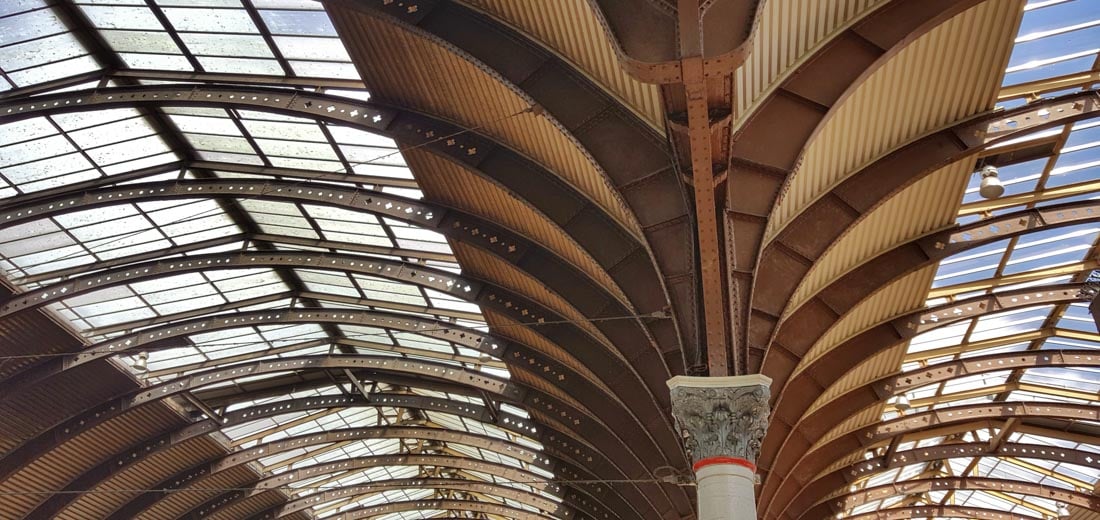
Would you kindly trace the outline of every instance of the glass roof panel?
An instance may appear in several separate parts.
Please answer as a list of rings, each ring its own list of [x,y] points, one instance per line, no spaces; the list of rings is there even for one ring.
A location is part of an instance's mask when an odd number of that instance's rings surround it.
[[[61,192],[124,183],[251,178],[307,184],[325,182],[412,198],[423,197],[393,140],[357,129],[269,112],[240,109],[147,106],[54,114],[0,125],[0,197],[15,200],[47,189]],[[322,4],[303,0],[71,0],[112,55],[94,56],[44,1],[14,0],[0,3],[0,91],[59,80],[58,89],[97,86],[91,75],[104,63],[123,63],[133,74],[106,80],[105,85],[174,84],[166,75],[143,77],[151,71],[227,74],[246,84],[251,75],[360,79]],[[462,273],[441,234],[377,215],[318,205],[244,196],[233,198],[139,199],[62,213],[0,230],[0,263],[5,279],[24,291],[141,261],[221,254],[314,250],[412,263]],[[238,315],[255,310],[348,309],[395,313],[439,321],[442,326],[487,329],[476,305],[462,297],[374,276],[298,266],[220,268],[158,275],[57,299],[46,308],[72,324],[91,344],[143,331],[157,331],[185,320]],[[509,380],[504,363],[465,346],[422,334],[347,323],[252,323],[185,335],[145,351],[128,351],[115,358],[145,385],[161,385],[189,375],[281,358],[335,354],[399,357],[451,366]],[[203,416],[299,398],[332,398],[369,393],[401,394],[495,409],[528,420],[527,411],[466,389],[471,395],[442,391],[458,383],[429,388],[387,383],[384,377],[333,369],[326,372],[288,371],[240,375],[192,389],[194,398],[210,406],[193,412]],[[437,410],[377,405],[312,409],[253,419],[222,428],[229,445],[246,448],[294,435],[399,424],[453,430],[519,444],[526,450],[542,450],[534,431],[517,432],[495,424]],[[429,449],[416,439],[381,438],[301,447],[258,460],[269,474],[346,458]],[[308,485],[334,486],[439,474],[444,469],[401,465],[325,476],[296,483],[302,494],[314,492]],[[533,479],[552,479],[554,475],[521,457],[451,442],[430,448],[438,452],[527,470]],[[314,507],[321,517],[370,504],[443,497],[440,490],[411,488],[396,492],[372,493]],[[560,501],[559,497],[495,475],[462,470],[446,476],[504,484]],[[318,86],[296,88],[368,101],[369,91]],[[535,512],[535,507],[489,495],[470,497]],[[411,518],[425,512],[388,514],[391,518]],[[188,410],[194,405],[181,397],[176,403]]]
[[[1022,236],[966,250],[940,261],[928,299],[929,306],[968,297],[1022,288],[1083,281],[1094,264],[1100,230],[1094,223],[1034,230]],[[1100,335],[1085,303],[1034,306],[1003,312],[991,312],[916,336],[910,341],[902,370],[918,374],[937,364],[1000,353],[1061,349],[1096,349],[1100,344]],[[1013,204],[997,205],[1001,201],[983,199],[978,192],[980,177],[973,174],[963,198],[957,222],[966,224],[1014,211],[1100,197],[1100,145],[1100,123],[1090,120],[1044,130],[1043,136],[1056,142],[1052,155],[995,166]],[[1066,87],[1046,87],[1044,82],[1073,72],[1096,71],[1100,63],[1100,4],[1089,0],[1035,1],[1028,2],[1003,82],[1005,87],[1028,83],[1034,94],[1053,95],[1064,92]],[[994,402],[1052,402],[1100,405],[1100,371],[1091,368],[1051,366],[1015,368],[958,376],[945,382],[912,389],[905,394],[912,408],[902,410],[893,400],[882,408],[882,420],[937,409]],[[1098,475],[1057,461],[989,454],[983,457],[917,464],[871,475],[859,486],[892,483],[918,477],[986,477],[1018,480],[1065,488],[1094,489]],[[961,442],[993,442],[997,439],[1042,446],[1054,445],[1091,452],[1100,452],[1100,441],[1082,443],[1059,437],[1079,423],[1051,419],[1050,435],[1025,434],[1019,421],[990,421],[969,431],[920,441],[919,445]],[[1048,499],[975,489],[966,491],[932,492],[923,495],[924,503],[968,505],[991,508],[1034,517],[1057,517],[1057,503]],[[840,514],[837,518],[899,505],[888,501],[871,503]],[[1035,98],[1017,94],[1000,99],[1003,106],[1017,106]],[[973,157],[977,171],[988,157]]]

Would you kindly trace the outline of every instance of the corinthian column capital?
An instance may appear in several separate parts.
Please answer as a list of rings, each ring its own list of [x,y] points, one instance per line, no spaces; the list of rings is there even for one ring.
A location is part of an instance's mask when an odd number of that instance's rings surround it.
[[[767,430],[769,417],[770,379],[762,375],[756,375],[724,377],[697,377],[677,376],[670,380],[672,412],[685,444],[698,470],[702,461],[716,461],[732,462],[727,459],[739,459],[748,463],[754,471],[761,442]]]

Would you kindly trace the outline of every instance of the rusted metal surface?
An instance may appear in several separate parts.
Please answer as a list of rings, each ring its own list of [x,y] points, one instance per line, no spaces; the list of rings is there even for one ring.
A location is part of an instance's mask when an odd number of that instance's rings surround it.
[[[414,145],[422,145],[462,164],[480,164],[505,148],[485,137],[425,116],[390,107],[338,97],[300,92],[289,95],[285,90],[192,85],[183,86],[134,87],[76,92],[0,103],[0,119],[14,120],[50,113],[58,113],[117,106],[212,106],[269,111],[348,125],[389,136]],[[507,231],[473,215],[458,217],[459,213],[451,210],[451,216],[438,231],[482,243],[482,247],[497,254],[505,253],[506,258],[532,274],[585,312],[619,316],[631,314],[627,309],[575,268],[554,255],[536,258],[527,240],[499,240]],[[663,382],[670,377],[663,354],[654,345],[645,323],[640,319],[633,322],[635,327],[614,327],[612,340],[622,348],[632,351],[627,353],[637,370],[654,372],[646,378],[652,399],[667,407]],[[489,177],[513,188],[506,182],[528,177],[515,174],[515,165],[534,165],[513,152],[505,161],[492,163],[500,167]],[[597,261],[616,262],[604,266],[613,277],[626,276],[619,280],[621,286],[642,285],[632,274],[636,261],[624,262],[594,254]],[[610,231],[591,234],[581,244],[606,243]],[[549,195],[550,184],[519,190],[521,196],[533,189]],[[249,195],[279,198],[276,193],[257,188]],[[557,204],[570,198],[551,195],[545,202]],[[307,196],[304,200],[324,204],[323,197]],[[460,133],[443,141],[437,137]],[[554,215],[554,210],[548,206],[544,211]],[[527,247],[517,246],[518,242],[527,242]],[[555,178],[553,185],[565,184]],[[238,194],[214,194],[222,196],[233,196]]]
[[[889,439],[916,433],[921,431],[958,423],[1016,417],[1025,420],[1031,418],[1050,418],[1074,421],[1100,421],[1100,409],[1089,405],[1054,403],[1012,402],[998,402],[983,404],[952,406],[906,416],[854,430],[807,451],[793,464],[781,459],[769,475],[781,475],[785,477],[782,482],[774,485],[768,505],[776,504],[768,509],[767,518],[776,518],[788,511],[800,511],[793,505],[800,502],[799,497],[807,492],[807,484],[837,458]],[[811,503],[817,497],[806,497]]]
[[[972,224],[932,233],[883,253],[832,283],[816,295],[814,301],[802,306],[785,321],[772,344],[763,371],[780,390],[774,393],[772,420],[758,462],[761,468],[769,468],[771,462],[784,445],[788,434],[821,392],[834,382],[842,373],[817,369],[812,365],[794,374],[797,364],[814,343],[835,321],[859,303],[858,297],[864,297],[904,275],[958,253],[996,241],[1017,237],[1041,230],[1096,221],[1100,218],[1100,204],[1093,201],[1081,201],[1018,211]],[[852,369],[874,349],[861,351],[838,359],[837,363]],[[842,420],[847,414],[832,415],[834,421]],[[822,357],[837,357],[837,353],[829,352]]]
[[[848,519],[869,520],[893,520],[915,518],[945,517],[950,518],[972,518],[982,520],[1035,520],[1032,516],[1006,512],[1001,510],[966,506],[952,506],[936,505],[934,506],[924,506],[882,509],[877,511],[847,517]]]
[[[806,491],[799,496],[787,513],[786,518],[825,518],[831,509],[835,512],[837,496],[845,496],[849,491],[849,484],[854,481],[880,472],[913,464],[920,464],[956,458],[981,457],[1011,457],[1073,463],[1082,467],[1100,470],[1100,458],[1091,452],[1043,445],[1012,443],[1006,443],[996,447],[987,442],[945,444],[895,452],[889,455],[862,461],[817,477],[806,486]]]
[[[920,2],[896,0],[884,3],[873,12],[835,36],[814,54],[801,61],[801,65],[749,114],[742,117],[744,122],[730,138],[731,156],[727,186],[726,226],[732,230],[735,254],[730,256],[730,270],[740,272],[755,272],[758,279],[772,276],[767,271],[788,267],[761,262],[760,250],[767,219],[784,183],[797,165],[803,149],[833,107],[860,84],[858,80],[885,62],[884,58],[944,20],[977,4],[979,0],[937,0]],[[740,295],[740,302],[733,302],[734,319],[745,324],[740,330],[749,372],[759,371],[767,348],[768,335],[759,331],[771,331],[775,320],[773,316],[751,312],[755,301],[782,301],[772,295],[774,291],[783,291],[793,278],[787,279],[778,287],[756,282],[746,276],[732,278],[731,294]],[[801,269],[806,260],[795,258],[790,268]]]
[[[839,345],[803,368],[802,373],[815,375],[816,380],[837,379],[854,366],[853,360],[863,359],[866,352],[880,350],[907,340],[921,333],[964,320],[1011,310],[1036,306],[1084,301],[1085,297],[1080,294],[1081,284],[1063,284],[983,295],[898,317],[870,328]],[[809,439],[787,435],[786,426],[782,420],[773,421],[768,436],[786,437],[787,450],[768,466],[759,466],[770,476],[777,476],[766,480],[759,499],[762,505],[785,503],[780,493],[786,489],[789,494],[793,468],[808,459],[802,455],[814,443]],[[824,462],[818,457],[811,464]],[[784,478],[781,484],[778,478]]]
[[[667,5],[669,20],[640,17],[638,9],[628,9],[622,2],[598,2],[603,20],[615,29],[611,33],[619,39],[622,55],[630,59],[629,71],[642,80],[668,84],[663,89],[665,107],[672,135],[671,143],[676,150],[681,168],[690,168],[690,175],[684,173],[685,181],[693,185],[695,209],[696,247],[699,252],[699,274],[694,281],[701,295],[703,334],[699,334],[700,341],[705,339],[706,367],[698,357],[690,370],[694,374],[705,372],[712,376],[723,376],[740,372],[742,367],[736,349],[731,357],[729,295],[726,279],[727,233],[718,218],[725,203],[717,197],[718,178],[724,179],[730,151],[727,140],[730,135],[733,71],[743,61],[751,45],[747,43],[755,26],[756,3],[721,0],[703,5],[695,0],[680,0],[674,5]],[[663,42],[658,36],[671,29],[674,40]],[[662,77],[663,73],[677,70],[678,74]]]
[[[992,491],[1036,497],[1094,510],[1100,509],[1100,497],[1062,488],[1015,480],[974,477],[939,477],[935,478],[911,480],[866,488],[844,495],[832,498],[816,507],[797,516],[797,518],[821,518],[875,501],[901,495],[907,495],[950,490]],[[828,509],[831,505],[832,511]]]
[[[670,303],[677,330],[653,330],[653,334],[674,373],[683,373],[684,348],[695,349],[694,287],[673,288],[693,272],[693,250],[685,237],[691,230],[688,199],[678,178],[664,139],[575,67],[518,32],[481,13],[450,0],[421,1],[412,13],[404,6],[381,0],[333,2],[333,5],[359,10],[381,18],[422,36],[456,48],[532,98],[543,115],[550,116],[575,138],[601,167],[638,220],[646,237],[646,244],[591,221],[596,215],[578,210],[570,219],[557,222],[575,235],[598,258],[609,257],[605,264],[614,277],[617,271],[629,272],[629,277],[615,277],[641,312],[653,312]],[[515,191],[526,200],[552,200],[548,205],[561,206],[564,201],[540,190],[538,185],[512,171],[510,176],[514,185],[526,184],[525,189]],[[647,187],[656,183],[672,189],[654,191]],[[674,363],[672,359],[677,350],[681,351]]]
[[[535,507],[546,512],[554,518],[573,518],[572,511],[560,504],[544,498],[538,495],[502,485],[463,479],[423,478],[419,479],[402,479],[375,481],[365,485],[354,485],[310,494],[289,502],[285,505],[250,517],[250,520],[272,520],[299,511],[324,505],[333,501],[363,497],[382,492],[406,489],[439,489],[486,495],[504,498]]]
[[[820,301],[808,301],[792,309],[790,301],[799,283],[832,244],[892,195],[946,165],[993,146],[1056,126],[1093,118],[1100,114],[1100,100],[1094,90],[1040,101],[1009,111],[992,111],[922,137],[904,145],[851,175],[795,217],[761,252],[757,283],[761,289],[754,296],[752,313],[772,318],[758,321],[752,334],[767,338],[767,346],[795,337],[817,337],[809,329],[787,334],[783,326],[789,323],[796,328],[807,319],[803,316],[821,302],[840,316],[854,305],[842,306],[834,294],[844,295],[846,303],[884,285],[882,274],[886,266],[893,265],[906,251],[893,250],[894,257],[870,260],[866,269],[857,269],[845,275],[842,280],[815,295]],[[992,238],[1019,230],[1019,226],[1006,225],[1011,220],[1000,217],[973,226],[968,226],[934,249],[923,252],[936,259],[943,258],[983,237]],[[1041,219],[1023,226],[1045,225],[1060,219]],[[767,370],[769,358],[765,358],[763,370]]]
[[[67,212],[121,202],[196,197],[258,197],[311,203],[372,212],[437,231],[445,235],[474,245],[502,257],[510,263],[532,271],[536,277],[551,278],[568,282],[568,288],[560,291],[564,297],[578,304],[578,310],[594,318],[602,316],[630,316],[628,310],[593,284],[585,275],[540,246],[501,227],[478,218],[417,201],[380,193],[332,186],[312,188],[285,181],[211,180],[207,181],[175,181],[137,184],[102,189],[37,201],[24,205],[14,204],[0,211],[0,227]],[[651,347],[640,320],[625,319],[595,322],[620,349],[628,364],[612,382],[619,385],[636,373],[645,383],[641,389],[635,384],[632,391],[618,394],[624,401],[638,399],[638,406],[659,407],[668,400],[667,392],[654,393],[651,389],[661,387],[668,376],[659,353]],[[660,417],[665,423],[669,447],[675,444],[667,417]],[[526,318],[529,314],[505,301],[510,316],[519,312]]]
[[[263,479],[255,483],[250,491],[237,491],[241,496],[258,493],[271,489],[284,487],[297,481],[338,472],[357,470],[383,466],[410,465],[433,465],[486,473],[510,480],[529,481],[542,479],[536,474],[508,466],[459,456],[439,455],[398,454],[369,456],[304,466]],[[223,459],[197,467],[189,468],[159,482],[151,489],[164,490],[186,489],[211,476],[237,466]],[[155,492],[144,492],[120,507],[109,516],[107,520],[122,520],[135,518],[162,496]],[[213,512],[222,504],[229,503],[230,500],[216,499],[218,503],[205,512]]]

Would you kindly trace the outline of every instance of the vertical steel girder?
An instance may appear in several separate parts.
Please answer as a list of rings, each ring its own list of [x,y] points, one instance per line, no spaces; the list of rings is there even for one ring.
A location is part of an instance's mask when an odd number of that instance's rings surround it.
[[[286,114],[352,126],[415,144],[429,141],[444,154],[464,164],[477,163],[490,151],[497,149],[490,140],[455,127],[456,136],[444,142],[429,136],[405,139],[403,132],[437,134],[425,122],[408,120],[408,113],[389,107],[343,98],[296,91],[292,93],[278,89],[191,85],[116,88],[73,92],[34,98],[0,102],[0,120],[17,120],[34,116],[118,106],[205,106],[242,108]],[[246,181],[219,186],[219,181],[196,181],[214,183],[199,190],[199,184],[183,188],[167,188],[134,196],[182,198],[188,197],[261,197],[310,203],[346,206],[359,210],[369,210],[434,230],[488,251],[532,274],[588,316],[624,316],[635,314],[582,272],[539,245],[481,218],[453,210],[433,213],[429,204],[378,193],[326,185],[322,188],[296,183]],[[652,399],[662,407],[669,406],[664,383],[670,376],[662,354],[653,344],[642,319],[623,320],[614,325],[603,322],[597,324],[631,362],[626,372],[636,372],[645,382]],[[51,211],[47,203],[0,216],[0,226],[35,217]],[[60,201],[67,207],[81,203],[93,205],[111,204],[112,198]],[[113,193],[113,200],[128,200],[130,190],[96,190],[96,196]],[[67,209],[55,205],[53,212]]]
[[[781,390],[773,394],[773,412],[768,435],[760,454],[759,465],[766,468],[782,448],[787,434],[822,392],[844,372],[824,371],[813,368],[813,364],[795,373],[804,355],[836,319],[859,303],[850,293],[863,295],[885,286],[907,273],[934,263],[955,254],[997,241],[1025,235],[1032,232],[1097,221],[1100,217],[1100,202],[1084,201],[1023,210],[972,224],[932,233],[879,255],[831,284],[817,295],[822,299],[803,306],[784,322],[763,366],[763,373],[773,378],[773,384]],[[857,357],[845,357],[846,370],[853,368],[870,353],[879,349],[865,343]],[[830,351],[821,357],[838,355]],[[842,413],[831,417],[845,417]]]
[[[1011,111],[994,111],[971,118],[910,142],[851,175],[800,213],[762,249],[752,312],[767,319],[758,320],[751,333],[766,349],[762,370],[767,373],[778,356],[790,357],[784,352],[771,352],[775,346],[799,356],[824,330],[824,318],[830,323],[856,305],[860,299],[901,275],[965,249],[1040,227],[1064,225],[1099,216],[1094,205],[1069,206],[1056,212],[1053,207],[1021,211],[919,238],[896,247],[862,264],[818,292],[797,307],[791,307],[791,297],[800,283],[831,245],[893,194],[946,165],[1001,143],[1026,136],[1051,127],[1093,118],[1100,114],[1100,98],[1095,90],[1039,101]]]
[[[382,18],[422,38],[434,41],[497,75],[537,103],[541,114],[554,120],[598,163],[639,221],[646,243],[634,243],[620,232],[613,233],[607,215],[597,215],[590,203],[558,223],[565,229],[579,231],[573,235],[596,257],[610,256],[614,260],[608,270],[617,281],[617,271],[629,271],[633,280],[622,279],[620,285],[633,302],[651,301],[659,307],[670,300],[678,330],[663,330],[664,323],[648,324],[673,373],[683,373],[686,351],[697,347],[694,317],[694,285],[684,278],[693,272],[694,252],[691,246],[690,202],[669,155],[665,139],[574,66],[527,37],[484,14],[452,0],[420,1],[412,12],[402,5],[381,0],[329,2]],[[558,206],[563,198],[539,189],[539,185],[513,173],[513,190],[526,200],[537,202],[551,197]],[[663,295],[660,302],[652,301],[656,293]],[[658,280],[653,287],[647,287],[649,279]],[[643,313],[650,309],[643,304],[638,310]]]

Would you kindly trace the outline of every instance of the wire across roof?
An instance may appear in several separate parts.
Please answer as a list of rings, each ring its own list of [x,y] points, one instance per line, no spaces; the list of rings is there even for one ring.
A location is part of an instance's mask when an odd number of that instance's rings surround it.
[[[181,336],[169,347],[131,352],[117,358],[147,385],[164,385],[216,368],[336,353],[411,359],[507,379],[508,371],[498,358],[430,330],[486,327],[477,304],[447,292],[385,276],[333,270],[305,262],[253,268],[191,270],[177,275],[151,277],[59,299],[48,306],[73,325],[90,344],[179,322],[217,315],[221,319],[263,310],[381,311],[424,321],[427,332],[359,323],[253,323]],[[1,126],[3,195],[16,198],[75,186],[112,186],[184,179],[290,180],[296,186],[328,185],[371,190],[419,200],[422,196],[393,140],[357,129],[263,111],[201,107],[121,108],[48,115]],[[120,2],[73,1],[72,6],[55,7],[52,2],[16,2],[4,7],[3,90],[43,87],[47,94],[49,82],[101,69],[101,62],[117,62],[132,70],[265,75],[288,80],[308,91],[368,101],[370,93],[363,89],[325,87],[326,80],[359,80],[321,4],[309,1]],[[95,276],[111,266],[172,258],[176,263],[226,254],[341,255],[364,263],[461,274],[445,238],[438,232],[370,213],[296,202],[276,202],[255,196],[232,200],[196,197],[172,201],[121,202],[88,210],[68,212],[0,230],[0,253],[6,278],[26,291],[49,286],[77,275]],[[299,498],[311,498],[293,510],[305,508],[320,517],[396,502],[463,500],[526,511],[536,515],[570,516],[545,483],[555,477],[550,463],[463,443],[461,439],[438,441],[407,428],[409,434],[302,444],[300,448],[273,450],[249,463],[263,477],[329,462],[382,456],[447,456],[439,464],[382,462],[291,481],[284,493],[292,503]],[[189,389],[185,395],[202,413],[196,419],[223,419],[236,410],[307,399],[366,397],[360,406],[305,409],[233,423],[219,429],[227,448],[247,449],[279,440],[367,427],[383,431],[412,425],[430,433],[445,430],[522,445],[523,452],[538,453],[541,443],[513,427],[511,430],[494,425],[496,413],[522,422],[530,418],[523,407],[457,385],[458,394],[407,379],[377,379],[358,370],[330,370],[327,378],[285,382],[288,371],[243,374]],[[61,18],[85,17],[113,55],[97,56],[73,35]],[[449,460],[471,460],[514,469],[524,475],[454,465]],[[119,78],[97,86],[110,88],[122,84],[170,85],[171,80]],[[323,495],[324,490],[355,489],[355,486],[401,482],[378,491]],[[490,410],[494,418],[449,412],[442,407]],[[402,399],[433,399],[434,408],[404,407]],[[420,518],[426,511],[394,511],[381,518]],[[272,387],[254,397],[249,388]],[[96,86],[96,83],[65,85],[65,88]],[[443,506],[435,512],[462,515]]]

